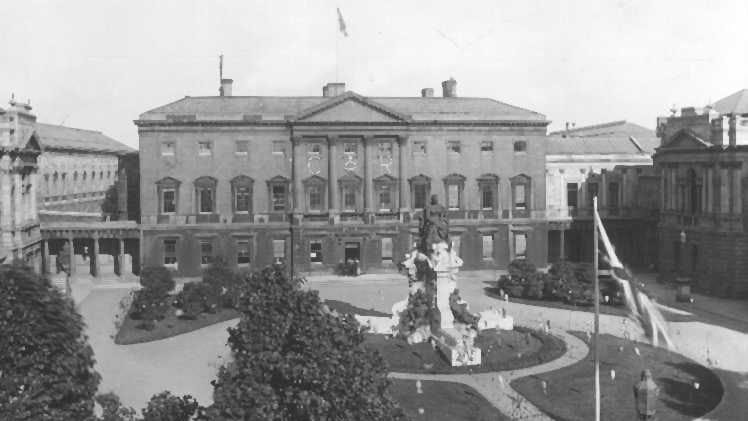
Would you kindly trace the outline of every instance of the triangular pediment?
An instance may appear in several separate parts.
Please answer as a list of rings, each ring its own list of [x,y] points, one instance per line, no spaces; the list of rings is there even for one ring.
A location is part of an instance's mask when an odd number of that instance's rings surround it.
[[[708,148],[712,145],[698,137],[698,136],[689,130],[684,129],[671,136],[667,143],[658,149],[704,149]]]
[[[26,142],[26,143],[23,148],[27,151],[41,153],[42,150],[38,135],[34,131],[31,135]]]
[[[407,121],[408,117],[391,109],[352,92],[347,92],[345,94],[335,97],[316,106],[303,111],[293,120],[297,122],[342,122],[383,123],[391,123]]]

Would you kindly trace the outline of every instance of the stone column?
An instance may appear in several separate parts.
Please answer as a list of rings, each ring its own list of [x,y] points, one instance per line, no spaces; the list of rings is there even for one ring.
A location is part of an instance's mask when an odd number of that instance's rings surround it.
[[[740,174],[741,168],[736,166],[731,169],[732,181],[732,191],[733,189],[732,198],[732,213],[736,215],[742,214],[741,179]]]
[[[706,167],[702,167],[701,186],[702,186],[701,191],[701,205],[699,211],[701,214],[706,213],[707,209],[707,181],[708,170]]]
[[[75,274],[77,270],[77,265],[75,261],[74,240],[72,233],[68,236],[69,253],[70,263],[69,271],[71,275]]]
[[[294,164],[292,185],[293,191],[293,214],[303,214],[303,188],[302,181],[304,173],[303,171],[304,165],[304,159],[301,147],[301,137],[292,137],[292,151]]]
[[[29,192],[30,196],[29,198],[30,202],[29,217],[31,221],[38,221],[37,198],[37,193],[39,190],[37,185],[37,181],[39,178],[36,172],[32,172],[29,174],[30,190]]]
[[[720,167],[720,213],[726,214],[730,212],[729,203],[730,195],[729,182],[729,173],[727,167]]]
[[[663,212],[667,209],[666,202],[667,197],[665,191],[666,193],[666,188],[667,170],[663,169],[660,173],[661,174],[660,187],[660,194],[661,198],[660,205],[660,211]]]
[[[41,240],[42,246],[42,274],[46,274],[51,273],[50,263],[49,262],[50,258],[49,251],[48,240]]]
[[[363,140],[363,159],[364,181],[363,191],[365,218],[366,223],[370,223],[370,216],[373,212],[371,197],[373,187],[372,182],[373,177],[372,172],[373,169],[369,161],[371,157],[371,152],[370,148],[372,147],[374,140],[373,136],[365,136]]]
[[[338,140],[337,136],[330,136],[328,139],[328,195],[329,199],[328,206],[330,217],[333,218],[339,213],[340,205],[338,197],[338,185],[337,187],[338,173],[337,169],[338,161],[337,146]]]
[[[670,184],[672,194],[670,200],[670,210],[677,210],[677,200],[679,192],[678,193],[677,178],[677,168],[670,168]]]
[[[25,217],[25,213],[23,207],[23,188],[19,165],[20,161],[16,158],[15,172],[13,173],[14,191],[14,212],[15,226],[13,227],[15,231],[14,242],[14,247],[17,248],[18,258],[21,258],[21,250],[23,246],[22,235],[22,231],[20,228],[24,225]]]
[[[408,159],[410,155],[409,150],[409,136],[398,136],[399,143],[398,153],[399,175],[399,186],[398,190],[399,194],[399,206],[401,214],[409,212],[410,208],[410,198],[408,180],[409,176],[408,171]]]
[[[706,167],[706,179],[705,183],[706,197],[706,213],[712,213],[713,211],[714,182],[713,169],[712,167]]]
[[[13,217],[12,212],[11,182],[10,171],[10,159],[8,155],[4,155],[0,159],[0,235],[3,235],[0,239],[0,246],[9,251],[12,249],[13,242],[12,235],[12,221]]]
[[[560,234],[560,260],[566,260],[565,255],[565,228],[564,230],[563,228],[559,230]]]
[[[124,239],[120,237],[118,240],[119,247],[118,250],[118,263],[119,271],[118,275],[123,276],[126,272],[125,273],[124,262]]]
[[[607,195],[608,191],[607,180],[607,170],[603,169],[601,171],[600,184],[598,194],[598,208],[608,209],[608,200]]]
[[[100,274],[99,259],[99,238],[98,233],[94,233],[92,240],[93,240],[93,249],[91,259],[92,257],[92,275],[96,278],[98,278]]]

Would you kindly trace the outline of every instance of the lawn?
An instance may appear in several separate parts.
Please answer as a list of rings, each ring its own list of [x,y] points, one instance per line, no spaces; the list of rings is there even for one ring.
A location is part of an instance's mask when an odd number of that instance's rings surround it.
[[[385,335],[368,334],[364,343],[366,347],[377,350],[386,361],[391,371],[434,374],[473,373],[510,370],[528,367],[550,361],[563,355],[566,349],[564,341],[545,333],[518,327],[513,331],[499,331],[492,329],[481,331],[474,344],[482,350],[482,365],[476,366],[452,367],[447,359],[438,349],[434,349],[428,342],[410,345],[402,338],[395,338]]]
[[[560,301],[509,297],[510,302],[538,306],[563,309],[577,311],[594,312],[594,306],[577,306]],[[600,314],[606,314],[625,317],[629,314],[627,309],[623,306],[608,305],[602,302],[601,301],[600,310]],[[504,299],[499,295],[499,291],[496,287],[490,286],[484,288],[485,294],[490,297],[498,299]]]
[[[155,328],[151,330],[147,330],[136,327],[141,321],[126,317],[113,341],[119,345],[125,345],[155,341],[179,335],[221,322],[237,318],[241,315],[239,312],[233,309],[220,309],[215,313],[203,313],[193,320],[180,318],[176,316],[174,307],[166,313],[166,317],[163,320],[156,322]]]
[[[601,419],[613,421],[636,419],[633,386],[639,381],[641,371],[646,368],[650,369],[656,382],[661,389],[657,405],[659,421],[690,419],[705,415],[719,404],[723,395],[723,385],[716,373],[684,357],[661,348],[654,348],[645,344],[628,341],[609,335],[600,335]],[[593,384],[593,363],[591,352],[585,359],[573,365],[556,371],[518,379],[511,383],[513,388],[542,410],[558,420],[594,420]],[[581,332],[573,332],[577,337],[586,338]],[[693,386],[696,381],[700,384],[698,390]],[[611,370],[615,370],[615,379],[611,374]],[[543,391],[543,381],[547,387]],[[640,352],[638,356],[634,347]],[[725,411],[731,412],[728,407]]]
[[[411,420],[448,421],[458,420],[471,421],[501,421],[510,419],[504,415],[475,390],[461,383],[433,381],[421,381],[422,393],[417,393],[416,380],[391,379],[392,384],[389,389],[392,396],[400,405]],[[423,414],[419,414],[419,408],[423,408]]]

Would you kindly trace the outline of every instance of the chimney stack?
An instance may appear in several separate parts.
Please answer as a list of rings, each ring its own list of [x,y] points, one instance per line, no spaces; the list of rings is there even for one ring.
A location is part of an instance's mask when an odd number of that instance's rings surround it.
[[[331,82],[323,86],[323,97],[333,97],[341,95],[345,92],[346,86],[345,88],[345,83],[337,82]]]
[[[434,92],[433,88],[423,88],[421,91],[421,95],[423,98],[432,97],[434,96]]]
[[[456,87],[457,83],[454,78],[450,77],[450,79],[442,82],[443,93],[443,97],[448,98],[457,97],[457,92]]]
[[[225,79],[221,79],[221,85],[219,90],[220,96],[232,96],[232,88],[233,80],[231,79],[227,79],[223,78]]]

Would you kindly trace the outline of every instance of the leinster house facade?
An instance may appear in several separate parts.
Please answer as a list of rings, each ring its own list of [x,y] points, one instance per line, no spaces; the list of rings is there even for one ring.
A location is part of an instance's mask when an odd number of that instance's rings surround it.
[[[198,275],[201,269],[220,256],[234,266],[258,268],[276,261],[288,261],[301,271],[329,270],[341,261],[358,259],[364,271],[391,270],[417,240],[418,216],[433,193],[449,211],[451,239],[468,268],[504,268],[513,258],[526,258],[541,266],[548,262],[548,229],[545,217],[545,171],[546,129],[549,122],[544,115],[490,99],[458,97],[454,79],[442,82],[442,97],[434,97],[431,87],[412,97],[368,97],[346,90],[344,83],[325,84],[322,96],[300,97],[232,96],[232,81],[224,78],[219,96],[187,97],[141,114],[135,122],[139,130],[141,223],[143,264],[166,265],[184,277]]]

